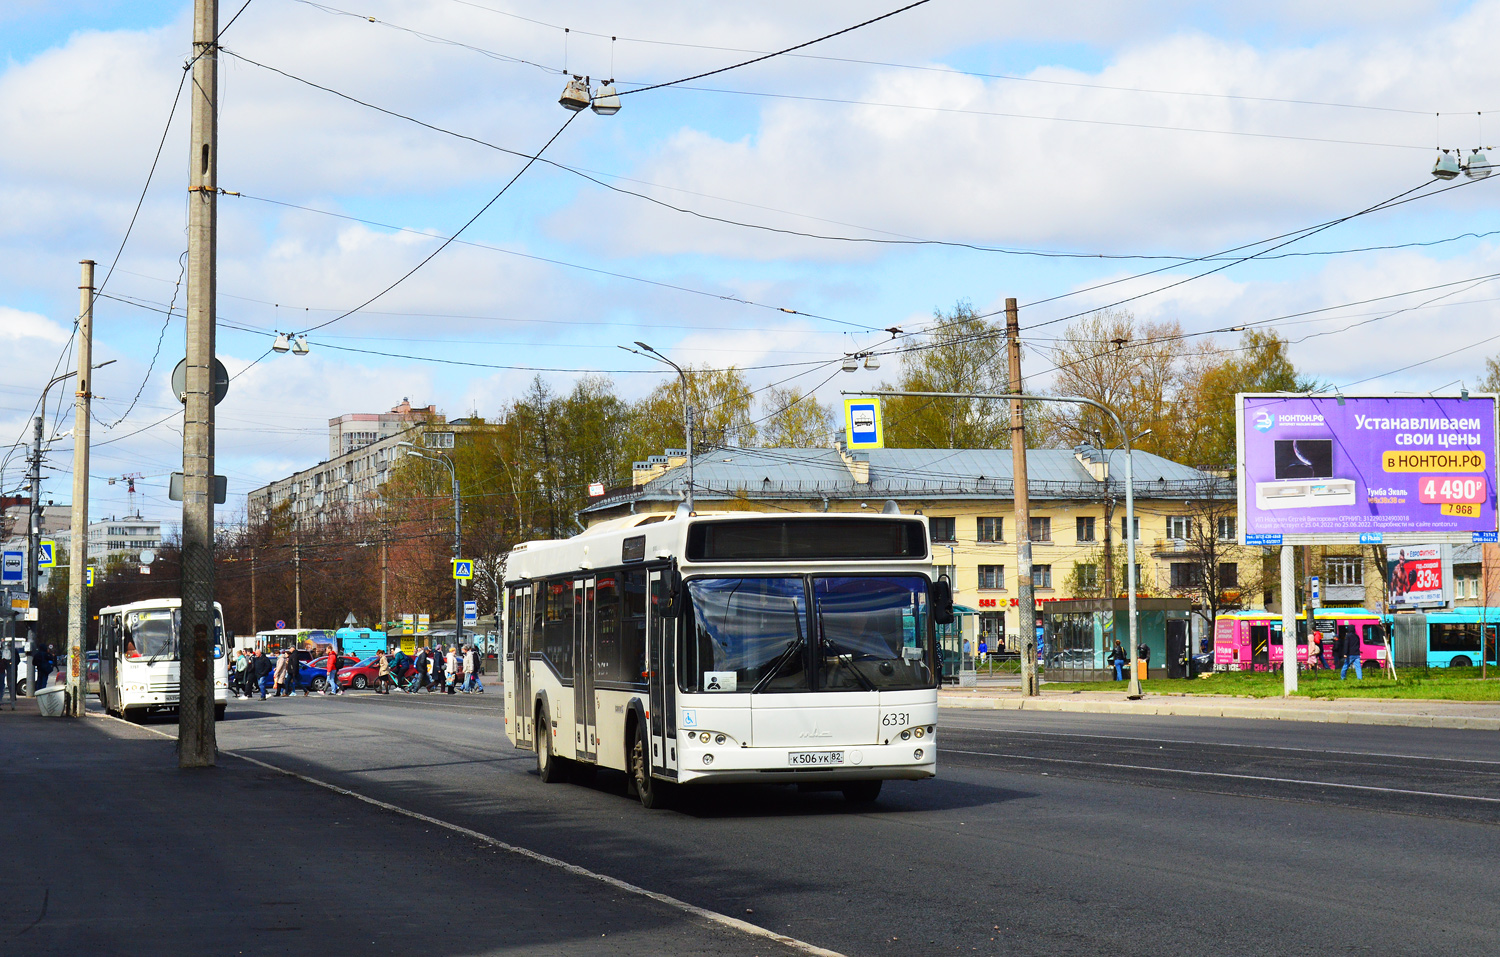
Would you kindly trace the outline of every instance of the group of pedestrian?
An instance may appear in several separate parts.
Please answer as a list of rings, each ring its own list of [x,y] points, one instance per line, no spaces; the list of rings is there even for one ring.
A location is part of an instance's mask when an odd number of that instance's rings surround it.
[[[414,657],[398,650],[393,656],[382,651],[376,654],[376,693],[389,694],[392,689],[413,693],[422,691],[452,694],[482,693],[483,655],[475,645],[420,648]],[[305,696],[309,695],[309,682],[302,669],[308,666],[323,667],[327,675],[320,692],[330,696],[344,693],[338,682],[337,652],[330,648],[326,656],[303,662],[295,649],[284,649],[273,658],[262,649],[236,651],[230,670],[229,687],[236,697],[250,698],[257,694],[260,698],[290,696],[299,691]]]
[[[419,649],[410,660],[410,676],[402,690],[413,694],[422,692],[454,694],[485,693],[481,678],[483,658],[476,646],[454,646]],[[403,651],[397,654],[397,671],[406,672],[406,657]]]

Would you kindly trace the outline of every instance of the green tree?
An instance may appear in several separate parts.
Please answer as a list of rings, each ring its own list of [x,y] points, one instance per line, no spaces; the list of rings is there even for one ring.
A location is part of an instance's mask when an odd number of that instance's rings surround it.
[[[976,315],[968,301],[959,301],[951,314],[934,313],[935,326],[916,343],[916,348],[902,354],[900,374],[895,386],[882,384],[881,390],[953,392],[1004,392],[1008,390],[1008,364],[1003,327]],[[883,415],[886,446],[912,448],[993,448],[1009,444],[1009,413],[1005,403],[991,400],[906,397],[884,399]]]
[[[1500,393],[1500,356],[1492,356],[1485,359],[1485,376],[1476,384],[1476,391]]]
[[[694,440],[696,453],[715,447],[751,446],[755,443],[758,430],[751,416],[753,397],[746,377],[737,368],[715,369],[705,365],[701,367],[687,366],[684,370],[689,386],[689,398],[694,411]],[[659,385],[647,396],[631,407],[630,461],[642,460],[667,448],[685,448],[687,443],[684,429],[682,379],[674,375]]]
[[[832,408],[817,401],[815,396],[803,394],[799,389],[788,387],[776,387],[767,390],[762,397],[763,409],[767,410],[762,427],[762,443],[765,447],[782,448],[802,448],[826,446],[834,428]]]
[[[1228,470],[1234,468],[1236,452],[1235,425],[1235,396],[1239,393],[1279,392],[1311,392],[1319,387],[1317,380],[1299,373],[1287,355],[1287,341],[1273,331],[1252,329],[1245,332],[1237,349],[1222,352],[1209,343],[1190,361],[1180,408],[1180,434],[1173,458],[1202,468]]]

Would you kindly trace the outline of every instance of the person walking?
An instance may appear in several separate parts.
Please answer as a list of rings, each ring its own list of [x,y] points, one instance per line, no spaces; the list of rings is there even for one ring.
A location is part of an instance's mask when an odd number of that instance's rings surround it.
[[[266,655],[263,648],[258,648],[248,670],[251,677],[251,687],[259,692],[260,699],[264,701],[267,696],[267,681],[274,669],[274,665]]]
[[[465,693],[475,693],[482,690],[479,680],[479,670],[481,658],[475,646],[470,645],[465,653],[464,661],[465,679],[464,689]]]
[[[429,676],[430,684],[428,689],[429,693],[440,693],[444,691],[445,666],[443,649],[441,645],[429,650]]]
[[[1338,638],[1338,645],[1343,657],[1343,661],[1340,671],[1340,680],[1347,680],[1347,674],[1351,664],[1354,668],[1357,680],[1362,680],[1362,648],[1356,629],[1350,627]]]
[[[450,695],[455,694],[455,686],[458,675],[458,658],[456,646],[449,646],[444,658],[446,693]]]
[[[303,662],[299,655],[298,650],[294,648],[289,653],[288,673],[290,688],[289,695],[300,689],[304,697],[309,696],[308,686],[304,683]]]
[[[273,697],[282,697],[286,692],[286,685],[288,678],[288,651],[284,649],[277,656],[273,676]]]
[[[389,694],[389,685],[393,683],[390,664],[385,651],[379,651],[376,656],[377,674],[377,694]]]
[[[323,691],[324,695],[337,695],[343,693],[338,683],[337,652],[331,645],[327,659],[327,675]]]
[[[37,648],[32,657],[36,675],[36,686],[31,692],[33,698],[37,691],[46,688],[48,679],[56,665],[55,650],[52,645],[45,645],[38,643]]]

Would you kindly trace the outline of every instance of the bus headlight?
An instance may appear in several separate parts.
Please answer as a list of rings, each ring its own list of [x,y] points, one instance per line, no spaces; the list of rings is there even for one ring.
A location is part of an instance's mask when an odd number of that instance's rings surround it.
[[[727,742],[727,737],[723,734],[718,734],[715,738],[715,743],[719,745],[723,745]]]
[[[915,737],[919,739],[925,736],[925,732],[922,727],[918,727],[914,729],[914,733]]]
[[[924,754],[924,749],[920,748],[916,748],[914,752],[914,760],[921,760]]]
[[[911,738],[912,732],[909,728],[900,732],[900,738],[903,740],[908,740]]]

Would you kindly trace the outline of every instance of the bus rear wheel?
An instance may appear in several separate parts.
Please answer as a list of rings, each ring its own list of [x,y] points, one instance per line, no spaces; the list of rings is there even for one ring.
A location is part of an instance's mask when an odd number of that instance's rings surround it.
[[[1465,667],[1463,668],[1473,667],[1472,661],[1466,656],[1459,655],[1450,660],[1449,667]]]
[[[847,801],[856,804],[871,804],[877,800],[881,790],[883,782],[879,780],[850,782],[842,786],[842,792]]]
[[[553,751],[552,734],[546,711],[538,709],[536,721],[536,751],[538,776],[544,784],[561,783],[566,777],[566,759],[559,758]]]

